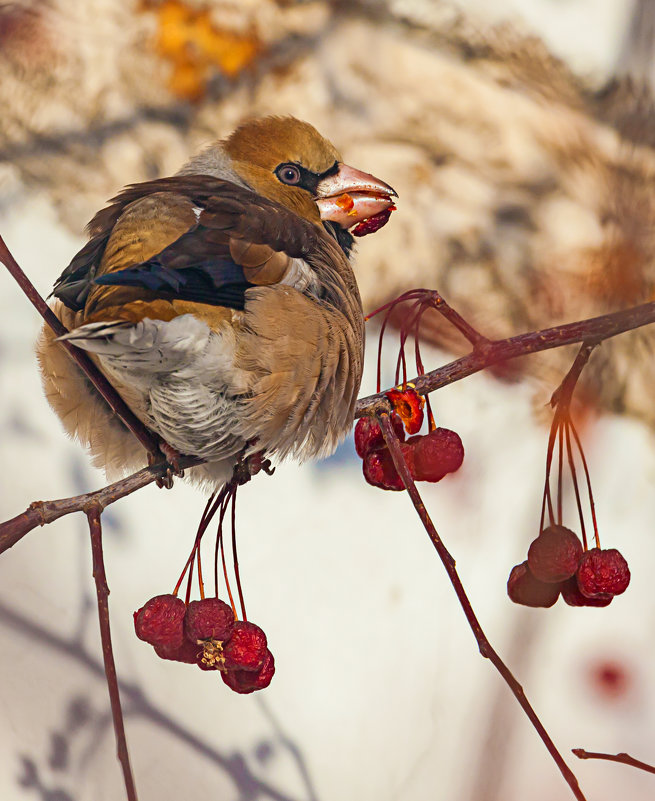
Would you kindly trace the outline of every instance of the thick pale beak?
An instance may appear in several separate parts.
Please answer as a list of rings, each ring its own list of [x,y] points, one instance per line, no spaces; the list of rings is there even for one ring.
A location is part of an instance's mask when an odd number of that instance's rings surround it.
[[[392,211],[396,208],[393,199],[397,194],[392,187],[371,175],[341,163],[337,172],[321,180],[318,185],[316,200],[322,220],[335,222],[347,230],[357,226],[351,233],[360,236],[374,231],[386,223]]]

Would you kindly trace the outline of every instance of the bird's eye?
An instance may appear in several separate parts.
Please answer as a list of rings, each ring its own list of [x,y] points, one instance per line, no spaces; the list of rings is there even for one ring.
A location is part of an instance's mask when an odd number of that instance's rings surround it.
[[[300,169],[296,165],[290,164],[285,164],[279,166],[276,170],[277,177],[282,182],[289,185],[295,185],[300,183],[301,177]]]

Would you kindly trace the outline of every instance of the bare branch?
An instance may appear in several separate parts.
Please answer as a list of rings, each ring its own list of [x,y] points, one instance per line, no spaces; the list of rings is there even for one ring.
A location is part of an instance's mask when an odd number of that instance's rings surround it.
[[[33,529],[53,522],[63,516],[84,510],[91,505],[95,505],[102,509],[123,497],[165,476],[167,471],[167,464],[159,464],[142,470],[96,491],[68,498],[44,502],[40,501],[33,502],[26,511],[0,525],[0,554],[7,550]],[[182,457],[178,463],[182,469],[200,464],[204,461],[196,457]]]
[[[104,565],[102,542],[101,516],[102,508],[98,503],[93,503],[86,509],[90,532],[92,552],[93,574],[95,581],[104,666],[109,694],[117,746],[117,756],[122,768],[127,797],[127,801],[137,801],[137,795],[131,768],[127,744],[111,637],[108,601],[109,592]]]
[[[581,759],[596,759],[616,762],[624,764],[655,774],[655,766],[649,764],[636,759],[624,752],[619,753],[614,755],[600,752],[589,752],[581,748],[572,749],[572,753]]]
[[[64,340],[59,343],[64,348],[114,412],[141,443],[147,451],[154,455],[159,454],[159,439],[134,414],[122,398],[85,352]],[[0,259],[30,301],[57,336],[62,336],[68,332],[40,295],[32,283],[13,257],[0,235]]]
[[[399,442],[388,414],[384,413],[378,415],[385,441],[393,460],[395,467],[403,482],[413,504],[445,568],[469,624],[473,632],[482,656],[489,659],[507,684],[539,735],[578,801],[586,801],[575,776],[565,762],[527,698],[522,687],[489,642],[475,614],[458,574],[455,561],[440,537],[427,511],[402,453]]]
[[[519,335],[502,340],[494,340],[465,356],[411,380],[417,392],[423,395],[460,380],[500,362],[525,355],[581,342],[596,344],[617,335],[655,322],[655,301],[638,306],[585,320]],[[384,392],[359,399],[356,407],[355,418],[375,414],[377,406],[383,400]]]

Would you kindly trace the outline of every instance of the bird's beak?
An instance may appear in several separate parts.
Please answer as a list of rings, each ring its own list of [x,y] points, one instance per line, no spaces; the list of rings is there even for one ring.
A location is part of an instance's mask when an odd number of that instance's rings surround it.
[[[322,220],[335,222],[345,229],[350,229],[356,226],[352,231],[353,235],[361,236],[377,230],[387,222],[392,211],[396,208],[393,199],[397,194],[392,187],[371,175],[344,164],[340,164],[337,172],[322,179],[318,184],[316,201]]]

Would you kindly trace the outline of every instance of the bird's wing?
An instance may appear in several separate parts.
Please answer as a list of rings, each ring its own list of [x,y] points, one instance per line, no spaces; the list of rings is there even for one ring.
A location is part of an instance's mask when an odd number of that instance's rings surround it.
[[[167,178],[130,187],[114,199],[113,204],[98,214],[90,224],[91,239],[58,279],[53,294],[75,311],[84,308],[88,316],[102,309],[136,300],[175,299],[238,309],[243,309],[245,292],[250,286],[286,282],[307,282],[309,270],[303,260],[312,253],[321,234],[314,225],[278,204],[230,182],[199,175]]]

